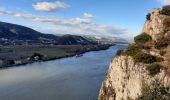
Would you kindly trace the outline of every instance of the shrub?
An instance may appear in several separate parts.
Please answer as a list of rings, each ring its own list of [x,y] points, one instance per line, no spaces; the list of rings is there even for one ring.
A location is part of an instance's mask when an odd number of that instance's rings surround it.
[[[159,13],[164,15],[168,15],[169,17],[170,13],[170,10],[168,10],[164,9],[159,12]]]
[[[168,41],[164,39],[162,39],[158,40],[156,43],[155,41],[154,47],[157,49],[163,49],[167,47],[168,45]]]
[[[141,52],[139,46],[135,44],[130,44],[132,45],[129,45],[127,49],[125,51],[126,54],[130,56],[134,56],[135,55],[139,52]]]
[[[150,20],[151,14],[149,12],[146,16],[146,19],[149,20]]]
[[[145,33],[143,33],[139,35],[134,38],[136,44],[137,43],[142,43],[142,44],[147,42],[151,40],[152,40],[151,36]]]
[[[138,53],[133,57],[135,61],[136,62],[149,63],[153,63],[157,61],[157,57],[153,56],[152,55],[141,52]]]
[[[147,65],[146,69],[149,73],[151,75],[155,75],[159,73],[162,66],[158,64],[152,64],[148,66]]]
[[[170,95],[168,91],[169,89],[164,87],[160,82],[156,80],[157,81],[155,81],[150,84],[149,84],[142,82],[141,94],[142,95],[138,97],[137,100],[170,100]]]
[[[4,60],[3,62],[3,66],[10,66],[14,64],[15,64],[14,60]]]
[[[42,60],[44,56],[41,54],[39,53],[35,53],[30,57],[32,60],[36,58],[34,57],[38,57],[38,60]]]
[[[164,59],[160,57],[156,57],[157,62],[161,62],[165,60]]]
[[[139,43],[137,44],[140,49],[144,49],[147,50],[151,49],[151,47],[145,44]]]
[[[116,55],[116,56],[120,56],[124,51],[125,50],[117,50]]]
[[[160,50],[159,54],[162,56],[164,56],[166,53],[166,51]]]

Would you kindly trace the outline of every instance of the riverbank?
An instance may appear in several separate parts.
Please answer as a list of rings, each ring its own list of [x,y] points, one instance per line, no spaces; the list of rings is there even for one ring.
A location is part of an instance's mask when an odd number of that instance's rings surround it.
[[[87,52],[94,51],[105,50],[112,46],[116,44],[105,44],[103,45],[69,45],[51,46],[16,46],[1,47],[0,54],[0,68],[2,69],[11,67],[15,67],[23,65],[30,64],[36,62],[42,62],[59,59],[70,57],[83,54]]]

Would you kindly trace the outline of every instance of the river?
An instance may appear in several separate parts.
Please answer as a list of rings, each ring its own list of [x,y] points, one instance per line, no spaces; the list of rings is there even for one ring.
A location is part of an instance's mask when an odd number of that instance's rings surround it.
[[[112,58],[115,54],[118,49],[123,49],[127,47],[127,45],[116,45],[111,47],[107,50],[99,51],[94,51],[86,53],[81,57],[75,57],[65,58],[57,60],[44,62],[39,62],[22,66],[18,67],[14,67],[0,70],[0,100],[97,100],[98,95],[101,84],[104,78],[108,68],[110,62]]]

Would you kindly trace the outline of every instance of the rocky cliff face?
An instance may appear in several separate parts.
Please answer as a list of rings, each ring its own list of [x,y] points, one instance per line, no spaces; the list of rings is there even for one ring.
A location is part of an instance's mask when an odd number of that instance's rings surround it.
[[[170,34],[168,31],[170,30],[170,16],[169,16],[170,14],[160,14],[165,12],[164,11],[166,12],[167,10],[167,12],[170,11],[169,7],[163,7],[160,9],[161,8],[155,9],[154,8],[151,12],[150,14],[149,12],[148,18],[149,16],[149,20],[146,21],[144,26],[143,28],[143,32],[144,32],[150,35],[150,37],[151,35],[153,40],[157,40],[157,39],[161,38],[162,34],[168,32],[168,33],[164,36],[166,36]]]
[[[146,70],[146,66],[148,66],[148,64],[140,63],[136,63],[132,57],[125,54],[121,55],[119,55],[114,58],[110,64],[105,80],[103,82],[102,86],[100,90],[99,96],[99,100],[139,100],[137,99],[141,94],[142,96],[142,91],[143,83],[145,83],[151,85],[152,85],[153,82],[158,80],[164,87],[169,87],[170,85],[170,78],[169,74],[167,74],[166,66],[166,68],[161,69],[159,73],[153,76],[149,74],[150,73]],[[158,41],[156,40],[163,38],[161,37],[166,37],[170,34],[168,29],[170,25],[170,16],[168,15],[163,14],[159,13],[163,10],[166,10],[163,8],[159,9],[153,9],[151,12],[148,16],[149,17],[144,26],[143,31],[144,32],[152,37],[153,41]],[[161,55],[157,53],[153,53],[153,51],[156,49],[151,49],[148,53],[152,55],[156,55],[160,56]],[[142,100],[152,100],[150,99],[139,99]],[[170,100],[168,99],[163,99],[164,100]],[[158,99],[154,99],[154,100],[158,100]],[[159,99],[159,100],[163,100],[161,99]],[[161,34],[164,33],[163,35]],[[160,50],[155,50],[158,51]]]
[[[158,79],[164,83],[164,85],[168,86],[170,83],[170,78],[168,74],[167,76],[165,70],[161,70],[161,72],[153,77],[149,75],[145,68],[146,68],[144,64],[135,64],[133,59],[131,58],[133,57],[125,56],[116,56],[111,63],[106,77],[104,81],[103,82],[100,92],[99,100],[134,100],[141,95],[142,82],[144,81],[148,83],[149,84],[153,81],[157,79]]]

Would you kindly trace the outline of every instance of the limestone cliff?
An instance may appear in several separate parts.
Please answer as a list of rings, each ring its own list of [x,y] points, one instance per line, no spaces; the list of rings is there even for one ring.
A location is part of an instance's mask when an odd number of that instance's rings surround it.
[[[153,82],[158,80],[164,87],[169,87],[170,85],[170,77],[167,71],[168,70],[170,66],[168,65],[160,69],[159,73],[158,73],[154,75],[150,75],[150,74],[146,68],[148,66],[153,64],[151,63],[136,62],[133,57],[128,55],[125,53],[118,55],[114,58],[110,64],[105,80],[103,82],[99,95],[99,100],[138,100],[137,97],[138,99],[142,95],[143,82],[151,86]],[[169,49],[168,44],[165,46],[167,47],[160,50],[160,49],[155,49],[153,42],[157,41],[164,38],[170,39],[170,33],[168,29],[170,26],[170,13],[166,13],[170,11],[169,6],[165,6],[167,7],[163,7],[160,9],[153,9],[149,15],[147,16],[147,20],[145,23],[142,33],[144,33],[148,34],[152,37],[152,41],[150,42],[145,43],[144,45],[148,45],[149,43],[150,49],[148,50],[141,49],[142,52],[147,52],[148,55],[161,57],[165,60],[161,62],[154,62],[154,64],[157,63],[163,65],[164,65],[165,62],[169,62],[170,61],[169,59],[168,61],[166,57],[158,53],[162,50],[164,50],[168,52],[164,55],[168,55],[170,54],[168,49]],[[169,98],[164,98],[163,100],[169,100]],[[142,100],[152,100],[150,99],[139,99]],[[163,99],[153,99],[156,100],[161,100]],[[168,39],[167,43],[169,43]]]
[[[132,58],[128,56],[119,56],[115,57],[110,65],[107,75],[102,85],[102,87],[100,91],[100,97],[98,97],[102,100],[128,100],[128,98],[130,98],[135,100],[137,97],[141,95],[142,82],[144,81],[149,83],[154,80],[157,79],[162,80],[163,83],[168,86],[170,83],[170,78],[167,74],[166,76],[165,70],[163,70],[158,74],[153,77],[149,75],[147,71],[145,69],[145,65],[141,64],[135,64]]]
[[[146,21],[144,26],[143,31],[144,32],[150,35],[150,37],[151,35],[153,40],[157,40],[157,39],[161,38],[162,34],[160,33],[163,33],[169,30],[170,28],[170,16],[166,14],[167,15],[163,14],[160,13],[164,13],[164,11],[170,10],[168,7],[162,7],[164,8],[153,9],[149,15],[147,16],[151,17],[148,19],[151,19]],[[168,33],[165,35],[169,35],[169,31]]]

